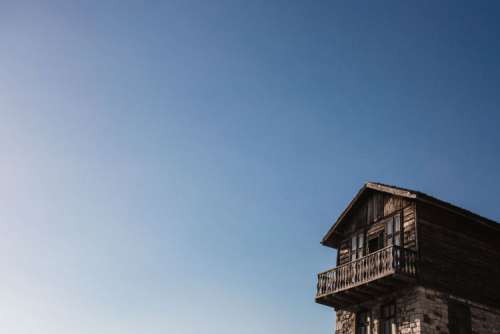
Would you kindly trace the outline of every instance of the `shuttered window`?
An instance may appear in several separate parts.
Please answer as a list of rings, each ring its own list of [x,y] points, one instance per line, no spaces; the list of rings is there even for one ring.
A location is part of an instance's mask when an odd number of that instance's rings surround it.
[[[380,329],[381,334],[396,334],[395,308],[395,304],[389,304],[382,306],[381,310]]]
[[[351,261],[352,261],[356,260],[357,256],[357,237],[355,234],[352,238],[351,245]]]
[[[401,226],[400,215],[398,214],[393,217],[394,229],[394,244],[400,246],[401,244]]]
[[[387,242],[387,246],[391,245],[395,245],[400,246],[401,244],[401,231],[402,233],[401,224],[401,218],[400,214],[397,214],[392,217],[387,219],[386,222],[386,227]]]
[[[361,233],[354,234],[351,240],[351,261],[353,261],[360,258],[365,255],[364,254],[364,246],[365,236],[364,232],[359,232]]]
[[[359,233],[358,236],[358,258],[364,256],[364,233]]]

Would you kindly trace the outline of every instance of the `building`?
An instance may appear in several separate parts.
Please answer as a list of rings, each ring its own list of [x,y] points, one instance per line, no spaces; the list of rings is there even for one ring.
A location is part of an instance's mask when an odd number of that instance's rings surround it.
[[[376,183],[367,183],[361,189],[324,237],[321,243],[337,250],[337,267],[318,274],[316,302],[334,308],[336,312],[336,334],[436,333],[441,334],[500,334],[500,224],[471,212],[417,191]]]

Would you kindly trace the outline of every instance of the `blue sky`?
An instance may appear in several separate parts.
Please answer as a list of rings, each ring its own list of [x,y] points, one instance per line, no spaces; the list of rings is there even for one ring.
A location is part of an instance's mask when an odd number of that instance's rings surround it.
[[[441,2],[249,1],[89,1],[78,5],[63,1],[17,1],[0,3],[0,278],[0,320],[5,333],[95,334],[162,333],[180,334],[331,333],[334,319],[331,309],[313,303],[316,273],[334,267],[335,252],[319,245],[320,239],[362,184],[369,180],[415,188],[499,221],[500,69],[500,9],[495,2]]]

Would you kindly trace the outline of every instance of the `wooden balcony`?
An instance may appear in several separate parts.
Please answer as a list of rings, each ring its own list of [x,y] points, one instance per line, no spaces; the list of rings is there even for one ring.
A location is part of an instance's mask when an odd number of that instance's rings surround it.
[[[397,246],[389,246],[351,262],[319,274],[317,287],[316,302],[322,304],[337,308],[340,308],[360,303],[391,292],[404,285],[410,284],[415,281],[417,272],[416,261],[416,254],[414,251]]]

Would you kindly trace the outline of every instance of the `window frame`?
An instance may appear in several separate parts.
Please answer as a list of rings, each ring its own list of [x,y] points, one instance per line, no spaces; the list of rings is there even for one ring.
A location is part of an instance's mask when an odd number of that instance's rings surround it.
[[[349,253],[350,258],[350,262],[352,262],[361,258],[366,255],[366,251],[365,251],[367,239],[366,241],[366,230],[362,230],[357,232],[353,233],[349,240],[350,240],[350,255]]]
[[[385,245],[386,247],[391,246],[398,246],[403,247],[404,240],[403,225],[403,221],[402,216],[403,218],[402,210],[399,210],[390,216],[384,219]]]
[[[367,236],[366,249],[366,255],[371,254],[384,248],[385,247],[385,243],[384,238],[385,240],[385,234],[383,230],[379,232],[370,236],[369,239]],[[377,250],[371,250],[370,245],[370,244],[374,242],[376,240],[377,245],[376,246]]]
[[[355,313],[355,331],[354,329],[355,334],[360,334],[359,331],[361,328],[365,328],[365,334],[370,334],[371,330],[371,319],[372,319],[370,310],[363,309]],[[365,316],[364,317],[363,321],[360,321],[361,314]],[[360,325],[362,322],[362,327]]]
[[[392,334],[393,324],[395,329],[394,334],[397,333],[397,318],[396,303],[393,301],[380,306],[379,332],[381,334]],[[389,322],[390,328],[388,333],[385,332],[385,326],[387,322]],[[388,314],[383,311],[389,309],[389,313]]]

